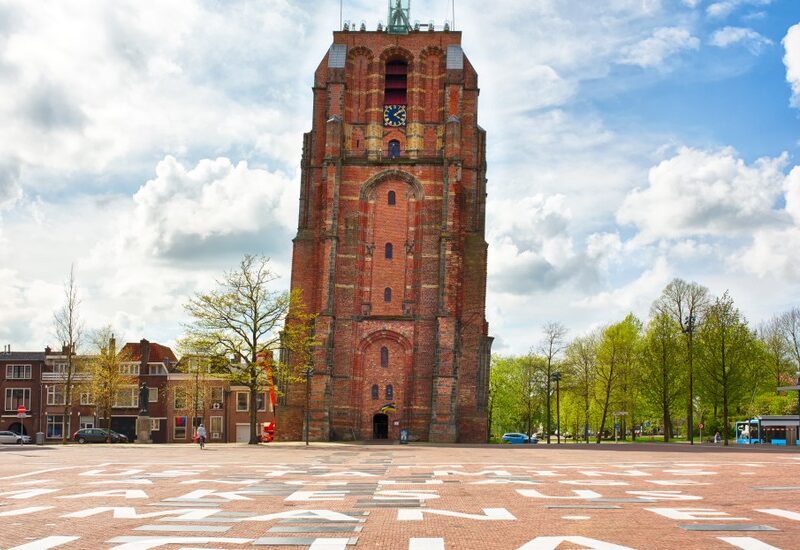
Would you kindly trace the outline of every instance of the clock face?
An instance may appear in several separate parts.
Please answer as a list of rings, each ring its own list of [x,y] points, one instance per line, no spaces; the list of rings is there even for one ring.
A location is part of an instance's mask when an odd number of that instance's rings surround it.
[[[386,105],[384,108],[384,125],[396,127],[399,126],[405,126],[406,122],[406,105]]]

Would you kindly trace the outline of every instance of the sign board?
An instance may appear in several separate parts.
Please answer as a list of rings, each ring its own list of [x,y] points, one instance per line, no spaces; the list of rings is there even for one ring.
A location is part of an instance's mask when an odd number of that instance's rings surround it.
[[[394,426],[398,426],[400,425],[400,421],[399,420],[395,420],[394,422],[393,420],[393,424]]]
[[[702,423],[701,423],[697,426],[699,426],[699,429],[703,429],[704,428],[704,424]]]
[[[25,414],[27,410],[25,406],[23,405],[19,405],[17,408],[17,414],[20,415],[25,415]]]

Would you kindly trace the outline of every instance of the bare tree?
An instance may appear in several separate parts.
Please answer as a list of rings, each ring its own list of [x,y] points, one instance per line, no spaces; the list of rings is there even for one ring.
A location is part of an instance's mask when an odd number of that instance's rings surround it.
[[[557,357],[564,349],[567,330],[561,323],[555,322],[551,322],[543,325],[543,338],[539,348],[546,361],[546,368],[545,372],[546,376],[546,420],[547,442],[550,445],[551,427],[551,388],[553,371],[553,367]]]
[[[688,389],[687,412],[687,434],[690,444],[693,444],[694,377],[694,336],[698,328],[702,323],[706,308],[709,302],[708,288],[693,282],[689,283],[676,277],[663,290],[661,296],[652,306],[653,313],[667,313],[680,327],[681,331],[685,336],[687,355],[687,385]]]
[[[77,380],[77,371],[80,365],[76,360],[77,349],[81,342],[83,334],[83,326],[79,314],[79,308],[80,302],[75,278],[73,265],[70,269],[69,275],[64,284],[64,302],[60,309],[54,313],[54,322],[56,337],[65,349],[66,355],[66,369],[63,375],[64,389],[63,387],[64,403],[63,416],[62,443],[66,443],[69,436],[69,419],[76,392]]]

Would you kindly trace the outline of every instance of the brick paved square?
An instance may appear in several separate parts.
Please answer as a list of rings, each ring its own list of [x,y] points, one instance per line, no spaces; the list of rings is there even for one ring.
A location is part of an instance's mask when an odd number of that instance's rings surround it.
[[[4,550],[84,549],[307,548],[375,548],[419,550],[596,548],[600,549],[741,548],[754,550],[799,548],[800,528],[800,453],[787,450],[642,445],[598,446],[480,446],[303,444],[289,443],[253,447],[245,445],[210,445],[203,451],[192,445],[83,445],[0,448],[0,548]]]

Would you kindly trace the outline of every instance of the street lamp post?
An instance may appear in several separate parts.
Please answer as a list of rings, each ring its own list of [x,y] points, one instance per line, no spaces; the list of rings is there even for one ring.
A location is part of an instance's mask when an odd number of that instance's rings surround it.
[[[306,384],[305,416],[304,437],[306,446],[310,445],[309,444],[309,435],[310,413],[310,383],[311,377],[313,373],[313,366],[308,365],[305,370]]]
[[[560,393],[560,389],[559,385],[561,378],[561,372],[554,372],[551,374],[551,378],[556,384],[556,395],[557,401],[556,405],[557,427],[557,444],[560,444]]]

